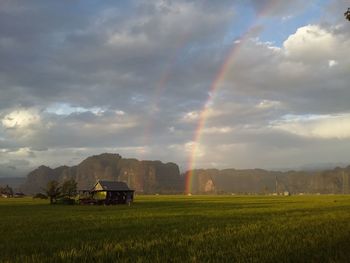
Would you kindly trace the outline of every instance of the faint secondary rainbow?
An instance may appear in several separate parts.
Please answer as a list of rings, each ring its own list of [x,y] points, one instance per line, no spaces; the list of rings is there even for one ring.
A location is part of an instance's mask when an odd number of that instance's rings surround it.
[[[252,24],[245,32],[238,41],[235,41],[233,46],[227,55],[223,63],[219,69],[210,87],[209,94],[208,98],[203,108],[200,113],[198,122],[195,131],[193,139],[193,145],[191,153],[188,161],[186,178],[185,185],[185,192],[190,195],[193,185],[194,171],[196,164],[196,158],[198,154],[201,137],[208,115],[211,103],[212,103],[216,93],[221,86],[230,67],[241,46],[248,40],[251,35],[251,31],[254,29],[259,18],[269,13],[281,3],[277,0],[270,0],[272,1],[267,1],[267,3],[257,15],[255,20]]]
[[[150,109],[157,109],[160,101],[163,94],[166,89],[166,85],[171,77],[172,70],[176,62],[177,57],[179,56],[179,52],[185,44],[188,34],[184,32],[175,44],[172,55],[166,60],[166,65],[160,77],[157,81],[155,87],[152,98],[150,101]],[[148,118],[148,119],[145,123],[141,150],[138,154],[140,159],[144,159],[147,152],[147,148],[151,143],[152,135],[152,131],[156,117]],[[144,184],[144,178],[140,182],[140,187],[143,188]]]
[[[149,104],[151,110],[155,109],[155,114],[156,114],[158,106],[161,100],[162,96],[166,89],[168,82],[172,75],[172,71],[175,65],[180,52],[186,44],[189,36],[189,32],[183,32],[180,36],[176,42],[172,51],[172,55],[166,60],[165,67],[160,77],[156,83],[154,92]],[[143,147],[149,146],[152,138],[152,128],[153,130],[155,120],[158,119],[154,116],[150,118],[145,123],[143,137]],[[141,156],[146,153],[144,151]]]

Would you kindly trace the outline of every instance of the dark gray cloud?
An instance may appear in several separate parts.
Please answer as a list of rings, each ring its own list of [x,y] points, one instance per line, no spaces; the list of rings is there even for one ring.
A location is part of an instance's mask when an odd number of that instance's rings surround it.
[[[22,2],[16,7],[4,9],[0,31],[3,47],[1,69],[3,85],[6,89],[3,98],[24,106],[30,106],[49,102],[62,101],[88,106],[105,105],[127,105],[135,93],[140,93],[145,96],[150,96],[165,70],[178,62],[179,57],[183,56],[187,46],[210,41],[216,38],[220,39],[225,32],[224,26],[231,17],[232,11],[225,11],[223,6],[214,9],[222,15],[206,13],[205,5],[192,2],[134,3],[133,8],[124,14],[115,6],[101,7],[93,13],[81,1],[74,4],[48,4],[40,1],[37,6]],[[129,9],[123,5],[119,8]],[[24,94],[19,97],[13,94]],[[5,100],[1,105],[7,105]],[[76,12],[82,15],[77,16]]]

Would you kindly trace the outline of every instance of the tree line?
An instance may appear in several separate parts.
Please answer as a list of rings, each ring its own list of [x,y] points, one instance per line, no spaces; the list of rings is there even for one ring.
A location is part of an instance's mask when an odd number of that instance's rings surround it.
[[[0,194],[8,197],[12,197],[14,194],[14,192],[12,188],[8,185],[4,186],[6,187],[0,187]]]

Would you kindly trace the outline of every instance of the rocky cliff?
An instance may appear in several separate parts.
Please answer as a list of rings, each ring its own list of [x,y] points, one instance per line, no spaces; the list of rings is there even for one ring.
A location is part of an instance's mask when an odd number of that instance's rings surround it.
[[[49,180],[56,180],[60,182],[72,178],[77,181],[79,189],[90,189],[98,179],[122,181],[126,183],[138,193],[184,193],[184,180],[188,174],[180,175],[179,168],[175,163],[163,163],[159,161],[140,161],[136,159],[127,159],[123,158],[118,154],[105,153],[100,155],[89,157],[76,166],[71,167],[63,166],[54,169],[44,166],[39,167],[28,175],[22,189],[26,193],[33,193],[42,192]],[[253,193],[270,194],[275,192],[282,193],[286,191],[294,194],[303,193],[339,194],[343,193],[350,194],[350,166],[343,168],[336,168],[332,170],[310,172],[304,171],[293,171],[283,172],[269,171],[261,169],[248,169],[244,170],[230,169],[219,170],[217,169],[202,169],[194,170],[193,174],[191,193],[217,194],[224,193],[235,193],[240,194]]]
[[[281,193],[286,191],[295,194],[299,193],[322,194],[350,194],[350,166],[344,168],[336,168],[332,170],[320,171],[315,172],[299,171],[278,172],[259,169],[249,169],[245,170],[227,169],[223,170],[211,169],[199,169],[193,171],[192,188],[191,193],[205,193],[209,194],[218,193],[235,193],[239,194],[252,193],[256,193],[267,194],[276,192]]]
[[[175,193],[183,191],[183,179],[180,175],[179,168],[175,163],[163,163],[159,161],[140,161],[136,159],[124,159],[118,154],[103,153],[103,154],[89,157],[76,166],[71,167],[63,166],[53,169],[45,166],[41,166],[28,174],[26,181],[22,186],[22,190],[27,193],[33,193],[42,192],[48,181],[55,180],[62,182],[67,179],[72,178],[77,181],[79,189],[90,189],[98,179],[121,181],[125,182],[133,189],[140,193]]]

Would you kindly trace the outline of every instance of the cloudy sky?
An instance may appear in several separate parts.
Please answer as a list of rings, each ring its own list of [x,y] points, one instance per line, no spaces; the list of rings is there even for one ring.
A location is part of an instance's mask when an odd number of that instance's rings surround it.
[[[21,176],[41,163],[53,167],[64,164],[73,165],[91,155],[106,152],[120,153],[124,157],[178,162],[182,170],[186,170],[194,159],[195,167],[240,168],[291,168],[311,164],[334,163],[350,163],[350,23],[342,16],[350,3],[346,0],[281,1],[273,0],[197,0],[171,0],[99,1],[95,0],[59,1],[36,0],[32,1],[0,0],[0,176]]]

